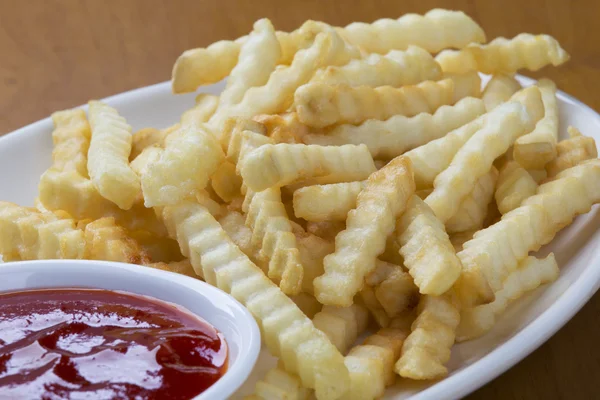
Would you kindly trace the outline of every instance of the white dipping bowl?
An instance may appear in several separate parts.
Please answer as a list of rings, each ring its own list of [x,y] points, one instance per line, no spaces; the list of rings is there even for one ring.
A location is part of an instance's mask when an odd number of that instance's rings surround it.
[[[236,391],[245,381],[255,365],[261,345],[260,332],[254,319],[247,309],[228,294],[202,281],[178,274],[136,265],[99,261],[69,260],[41,260],[0,264],[0,293],[45,288],[94,288],[110,290],[118,290],[153,297],[182,307],[204,319],[224,335],[229,351],[229,363],[227,372],[212,386],[193,400],[226,399]]]

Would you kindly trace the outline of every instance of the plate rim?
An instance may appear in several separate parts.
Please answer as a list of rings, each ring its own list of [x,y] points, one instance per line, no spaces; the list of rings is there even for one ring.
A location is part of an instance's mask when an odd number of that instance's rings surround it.
[[[536,318],[506,341],[476,361],[453,374],[410,396],[411,400],[450,399],[463,397],[482,387],[521,361],[544,343],[568,322],[592,297],[600,288],[600,252],[597,252],[588,263],[589,265],[575,281],[545,310]],[[171,81],[166,81],[111,95],[101,100],[110,104],[124,102],[141,95],[150,96],[155,92],[163,92],[170,89]],[[46,117],[0,136],[0,146],[9,145],[5,143],[30,131],[34,131],[51,122],[51,117]],[[558,90],[557,95],[560,99],[582,109],[600,122],[600,114],[591,107],[564,91]],[[516,78],[523,86],[533,85],[538,80],[517,73]],[[87,103],[73,108],[87,110]],[[206,92],[201,87],[196,93]]]

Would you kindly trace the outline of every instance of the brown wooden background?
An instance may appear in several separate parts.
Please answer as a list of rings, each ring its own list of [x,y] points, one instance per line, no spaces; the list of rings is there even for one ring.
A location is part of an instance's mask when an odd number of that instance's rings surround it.
[[[82,104],[91,98],[99,98],[169,79],[173,62],[183,50],[208,44],[219,39],[234,38],[248,32],[254,20],[268,16],[279,30],[292,30],[308,18],[323,20],[332,24],[343,25],[357,20],[370,21],[383,17],[396,17],[407,12],[423,13],[435,6],[464,10],[481,24],[490,38],[502,35],[510,37],[520,32],[547,33],[556,37],[572,56],[570,63],[562,68],[543,70],[543,74],[555,80],[559,87],[600,111],[600,0],[453,0],[449,1],[401,0],[371,0],[355,1],[333,0],[188,0],[0,0],[0,135],[49,115],[52,111]],[[596,295],[571,322],[538,350],[505,374],[467,398],[472,399],[599,399],[600,375],[600,349],[597,344],[600,336],[600,295]]]

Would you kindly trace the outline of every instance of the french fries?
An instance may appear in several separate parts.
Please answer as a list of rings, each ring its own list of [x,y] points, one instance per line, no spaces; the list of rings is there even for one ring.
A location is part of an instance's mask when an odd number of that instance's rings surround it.
[[[543,169],[545,165],[556,157],[556,143],[558,139],[558,108],[556,94],[556,85],[551,81],[547,79],[540,79],[537,84],[540,89],[545,113],[543,118],[537,122],[535,129],[531,132],[517,139],[514,145],[513,156],[515,160],[522,166],[527,169]]]
[[[565,169],[572,167],[585,160],[597,158],[598,154],[596,144],[592,137],[583,136],[576,128],[571,126],[568,128],[569,138],[559,142],[556,147],[557,155],[555,159],[546,164],[545,168],[548,177],[552,178]]]
[[[141,190],[139,178],[129,165],[132,139],[131,134],[131,128],[115,109],[98,101],[89,101],[89,120],[91,128],[91,139],[88,154],[87,166],[90,178],[94,186],[103,197],[113,202],[122,209],[129,210],[140,196]]]
[[[494,324],[497,316],[507,309],[508,304],[519,298],[526,292],[531,291],[543,284],[554,281],[559,276],[559,268],[552,252],[546,258],[540,259],[530,256],[521,261],[516,270],[510,274],[504,282],[502,289],[495,293],[495,300],[490,303],[462,310],[456,338],[459,342],[475,338],[480,336],[490,329]]]
[[[405,85],[413,85],[423,81],[441,79],[442,74],[440,66],[435,61],[429,52],[419,47],[411,45],[404,51],[392,50],[385,55],[371,54],[364,59],[351,60],[348,64],[340,66],[330,66],[317,72],[311,82],[319,82],[331,85],[344,84],[351,86],[368,86],[372,87],[385,86],[399,87]]]
[[[295,191],[293,195],[293,206],[296,217],[303,218],[307,220],[316,222],[336,220],[345,221],[347,216],[348,212],[356,207],[356,199],[367,183],[363,181],[345,183],[322,185],[306,186]]]
[[[449,132],[466,124],[483,114],[485,109],[482,101],[476,98],[466,97],[453,106],[444,105],[438,108],[433,114],[421,113],[411,118],[400,115],[393,116],[386,120],[370,119],[358,125],[344,124],[336,126],[322,134],[309,134],[304,139],[305,143],[323,145],[366,144],[373,157],[393,158],[407,151],[425,144],[431,141],[442,137]]]
[[[486,174],[492,166],[494,160],[508,150],[513,141],[521,135],[532,129],[533,125],[532,119],[524,106],[515,102],[511,102],[494,109],[494,115],[490,115],[480,130],[473,135],[461,149],[457,152],[448,168],[436,177],[434,183],[434,191],[424,200],[432,209],[438,218],[444,223],[448,221],[457,212],[461,202],[474,188],[477,180]]]
[[[59,171],[74,171],[84,177],[88,177],[87,164],[87,154],[89,147],[91,134],[91,130],[84,111],[75,109],[56,112],[52,114],[52,118],[55,128],[52,134],[54,147],[52,153],[52,169]]]
[[[183,254],[188,256],[195,270],[201,270],[206,281],[231,294],[246,306],[259,322],[267,345],[272,353],[281,357],[287,370],[293,373],[297,373],[305,387],[314,388],[318,398],[335,399],[347,390],[349,380],[347,370],[343,363],[343,357],[327,339],[298,308],[295,304],[250,261],[229,238],[220,225],[205,208],[195,203],[183,202],[176,206],[168,206],[163,209],[162,216],[170,233],[179,243]]]
[[[587,182],[597,182],[600,177],[600,161],[596,159],[587,161],[561,172],[553,180],[538,187],[536,195],[528,198],[519,207],[504,215],[500,221],[489,227],[476,233],[472,239],[463,245],[463,250],[457,254],[463,265],[463,270],[455,288],[462,304],[466,307],[474,306],[493,299],[493,292],[501,289],[502,283],[530,251],[535,251],[552,239],[559,230],[570,223],[575,216],[589,211],[593,204],[600,202],[600,186]]]
[[[501,214],[505,214],[518,207],[527,198],[535,194],[538,185],[528,172],[515,161],[509,161],[501,167],[496,187],[495,196],[496,203]]]
[[[482,99],[488,112],[492,110],[499,105],[509,100],[513,94],[520,90],[521,87],[519,83],[513,76],[509,75],[498,74],[493,76],[487,84],[483,92]]]
[[[219,96],[212,95],[205,93],[201,93],[196,96],[195,102],[196,102],[195,106],[182,114],[181,119],[181,125],[195,125],[203,123],[206,123],[215,112],[219,103]],[[166,135],[170,134],[169,130],[163,130]]]
[[[445,79],[437,82],[427,81],[411,86],[396,88],[389,86],[383,86],[374,88],[367,86],[352,87],[344,84],[330,85],[318,82],[307,84],[297,89],[294,98],[295,108],[301,122],[311,127],[322,128],[335,124],[358,124],[370,119],[384,120],[396,115],[411,117],[423,112],[431,113],[441,106],[451,104],[454,96],[454,81]]]
[[[442,223],[424,201],[414,195],[409,200],[406,210],[398,220],[396,228],[397,239],[400,246],[400,253],[404,259],[404,264],[414,279],[414,283],[422,294],[439,296],[446,292],[459,277],[461,270],[461,265]]]
[[[409,198],[414,192],[414,183],[412,179],[412,167],[410,161],[404,157],[399,157],[388,164],[380,170],[372,174],[367,181],[365,188],[358,196],[356,209],[349,212],[346,224],[346,229],[337,235],[335,241],[335,252],[325,257],[324,262],[325,273],[314,280],[315,293],[318,300],[324,304],[343,306],[349,306],[355,294],[361,289],[364,277],[375,268],[375,258],[384,251],[386,238],[394,229],[394,220],[404,211]]]
[[[345,145],[340,147],[297,144],[267,144],[248,153],[240,163],[241,176],[248,187],[254,191],[260,191],[272,187],[282,186],[303,179],[314,177],[321,177],[331,183],[352,181],[365,179],[376,169],[373,160],[366,146],[362,145]]]
[[[545,66],[550,64],[558,66],[569,60],[569,55],[554,38],[548,35],[534,35],[526,33],[522,33],[511,39],[497,38],[487,44],[470,44],[459,51],[453,50],[445,50],[436,55],[436,61],[441,65],[443,72],[454,73],[462,73],[470,71],[478,71],[488,74],[512,74],[521,69],[527,69],[531,71],[536,71]]]
[[[405,49],[412,45],[417,45],[432,53],[436,53],[445,48],[462,48],[473,42],[478,43],[485,43],[485,34],[479,25],[462,12],[439,9],[432,9],[423,16],[415,14],[407,14],[395,20],[389,19],[382,19],[370,24],[355,22],[345,27],[340,33],[351,43],[360,47],[369,52],[384,54],[393,49]]]
[[[167,131],[153,128],[144,128],[132,134],[132,147],[131,152],[129,158],[132,163],[137,157],[141,154],[143,150],[152,146],[161,147],[164,140],[167,135]]]
[[[177,203],[195,195],[197,191],[204,189],[208,183],[210,177],[224,160],[224,155],[219,144],[210,132],[199,125],[195,126],[183,126],[170,135],[164,150],[160,152],[160,157],[147,168],[141,179],[145,207],[163,206]]]

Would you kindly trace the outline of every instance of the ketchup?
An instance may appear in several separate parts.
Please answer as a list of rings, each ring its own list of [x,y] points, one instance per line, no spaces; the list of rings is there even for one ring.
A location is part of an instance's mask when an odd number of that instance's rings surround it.
[[[209,388],[226,372],[228,355],[227,345],[221,333],[201,319],[168,303],[155,299],[122,292],[90,289],[44,289],[0,294],[0,399],[190,399]]]

